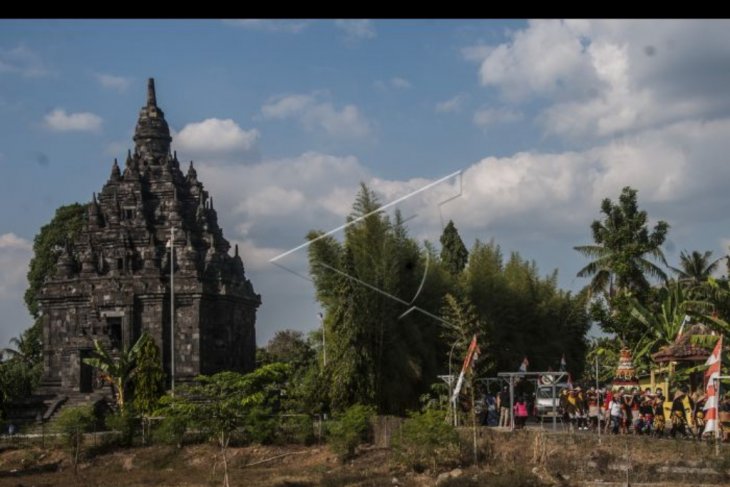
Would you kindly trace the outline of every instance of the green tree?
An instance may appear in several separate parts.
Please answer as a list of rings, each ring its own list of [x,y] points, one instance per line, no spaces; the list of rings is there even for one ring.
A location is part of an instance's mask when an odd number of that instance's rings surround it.
[[[487,351],[488,345],[486,337],[486,328],[480,319],[477,310],[468,298],[458,299],[448,292],[444,297],[441,315],[444,320],[443,327],[443,335],[450,347],[450,352],[453,351],[452,357],[464,357],[466,353],[473,336],[478,334],[478,345]],[[491,364],[486,359],[486,355],[482,355],[477,364],[482,370],[487,370]]]
[[[12,347],[7,347],[2,350],[4,358],[19,361],[31,367],[41,363],[42,359],[42,345],[39,327],[30,327],[23,332],[19,337],[15,337],[10,339],[9,343]]]
[[[604,199],[601,205],[602,221],[594,220],[591,227],[594,244],[573,247],[580,253],[593,260],[578,272],[577,277],[592,277],[590,288],[593,293],[601,292],[610,300],[616,293],[624,291],[646,292],[650,286],[647,275],[666,281],[666,274],[652,259],[666,265],[666,261],[661,246],[665,241],[669,226],[665,221],[659,221],[650,233],[647,223],[647,212],[638,210],[637,191],[629,187],[624,187],[616,205],[608,198]]]
[[[134,374],[132,379],[134,395],[133,403],[135,411],[145,414],[150,414],[156,407],[158,399],[163,395],[165,375],[162,365],[160,350],[150,335],[145,333],[139,338],[135,360],[135,365]]]
[[[449,272],[454,275],[458,274],[463,270],[467,263],[469,254],[452,220],[449,220],[440,238],[442,248],[440,257]]]
[[[10,346],[2,350],[2,357],[3,361],[0,365],[0,403],[3,407],[9,403],[30,395],[39,384],[43,369],[42,358],[42,346],[39,335],[40,327],[34,326],[26,329],[19,337],[10,339]]]
[[[175,396],[165,396],[162,401],[161,415],[170,415],[177,418],[184,417],[188,423],[214,436],[219,446],[224,468],[224,486],[229,487],[227,449],[233,432],[250,424],[252,417],[271,404],[277,398],[289,372],[289,366],[278,363],[264,366],[248,374],[243,375],[235,372],[226,371],[209,376],[198,376],[193,383],[181,386]]]
[[[327,398],[327,386],[321,365],[322,357],[317,358],[317,354],[321,351],[321,330],[310,331],[310,336],[305,339],[302,332],[293,330],[281,330],[270,340],[265,348],[260,348],[257,356],[259,366],[274,363],[285,363],[291,365],[291,372],[286,385],[286,395],[282,398],[281,409],[291,413],[310,414],[320,414],[326,411],[325,405],[329,402]]]
[[[469,263],[463,277],[464,294],[475,306],[489,343],[481,351],[494,360],[496,371],[517,370],[524,357],[528,357],[531,370],[557,369],[562,355],[566,355],[569,370],[576,378],[582,373],[586,348],[585,335],[590,325],[586,307],[586,293],[574,294],[559,289],[557,282],[557,271],[543,277],[534,261],[525,260],[514,251],[505,263],[500,246],[493,242],[485,243],[477,241],[471,249]]]
[[[622,344],[621,340],[616,337],[603,336],[605,337],[595,338],[590,342],[585,358],[583,380],[592,385],[596,382],[596,360],[598,363],[598,380],[599,384],[609,384],[614,378],[619,360]]]
[[[273,338],[267,344],[266,348],[270,361],[275,362],[290,363],[297,367],[303,367],[308,365],[314,360],[314,351],[303,335],[302,331],[292,330],[289,329],[277,331]]]
[[[444,339],[444,327],[440,319],[444,296],[449,292],[459,304],[470,301],[475,309],[479,336],[490,338],[481,351],[491,359],[480,364],[479,373],[487,373],[493,370],[515,370],[526,354],[536,369],[556,368],[564,352],[575,377],[582,371],[586,347],[585,334],[590,324],[586,308],[586,293],[572,294],[557,288],[557,272],[541,277],[536,264],[513,252],[506,261],[498,244],[477,241],[468,254],[468,264],[455,276],[430,242],[421,246],[410,237],[397,211],[392,218],[380,210],[378,198],[364,185],[357,196],[341,242],[319,232],[310,232],[309,263],[317,298],[324,312],[323,322],[327,340],[327,368],[319,375],[310,373],[309,384],[320,384],[318,401],[328,401],[334,413],[356,403],[375,406],[380,414],[401,414],[418,407],[418,399],[448,368],[447,359],[452,342]]]
[[[29,311],[34,318],[38,318],[39,314],[38,302],[37,300],[42,286],[47,277],[53,275],[58,258],[65,247],[69,246],[73,252],[73,244],[84,225],[87,207],[78,203],[58,207],[51,222],[43,226],[35,237],[33,247],[33,256],[29,265],[28,280],[29,286],[25,293],[24,298]]]
[[[43,226],[34,239],[33,250],[34,254],[30,262],[28,276],[29,286],[25,292],[24,299],[30,313],[36,321],[18,337],[11,340],[11,347],[5,348],[2,352],[6,361],[2,365],[0,385],[3,404],[31,394],[38,384],[42,374],[42,327],[39,315],[38,296],[44,281],[54,273],[57,260],[61,252],[67,245],[71,246],[83,226],[86,206],[75,203],[70,205],[62,206],[57,209],[51,222]]]
[[[334,409],[340,409],[356,402],[375,406],[380,412],[401,414],[417,404],[417,399],[438,372],[438,355],[432,352],[438,347],[438,321],[417,312],[407,312],[414,304],[436,315],[442,295],[440,291],[441,271],[431,273],[426,261],[431,259],[408,234],[400,215],[397,211],[392,219],[381,211],[378,197],[363,184],[355,201],[344,232],[344,243],[316,232],[310,232],[309,263],[317,297],[325,313],[324,324],[326,329],[328,366],[324,373]]]
[[[21,361],[13,359],[0,363],[0,406],[4,413],[8,404],[30,395],[37,384],[40,374],[34,369]]]
[[[343,275],[339,276],[337,289],[338,305],[332,312],[328,333],[331,338],[329,348],[330,365],[326,374],[329,379],[329,395],[333,410],[343,410],[349,406],[357,403],[372,404],[374,399],[376,378],[374,364],[372,336],[367,327],[367,322],[361,319],[360,312],[367,313],[364,309],[357,307],[362,306],[362,299],[360,295],[363,291],[356,281],[357,277],[352,252],[347,246],[344,258]],[[358,349],[358,353],[352,352]]]
[[[680,254],[680,263],[679,268],[670,267],[672,271],[676,273],[680,282],[693,286],[697,286],[707,281],[718,267],[720,262],[724,257],[712,260],[713,251],[706,251],[702,253],[696,250],[691,252],[684,250]]]

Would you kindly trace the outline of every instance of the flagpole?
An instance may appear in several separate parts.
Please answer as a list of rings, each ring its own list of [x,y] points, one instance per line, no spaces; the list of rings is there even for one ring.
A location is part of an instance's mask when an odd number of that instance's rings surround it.
[[[596,353],[595,358],[595,362],[596,384],[596,401],[598,408],[597,424],[598,444],[601,445],[601,437],[600,433],[601,427],[601,415],[602,411],[600,398],[601,399],[598,374],[599,374],[598,356]]]
[[[720,414],[719,416],[720,408],[720,392],[722,372],[722,334],[719,339],[720,343],[720,347],[718,355],[719,368],[718,369],[717,385],[715,393],[716,422],[715,423],[715,453],[718,457],[720,453]]]
[[[719,373],[717,380],[717,385],[715,393],[715,397],[716,399],[715,403],[716,407],[715,440],[715,455],[719,457],[720,451],[720,419],[719,415],[720,407],[719,409],[720,399],[720,375]],[[721,361],[720,363],[720,372],[721,374]],[[720,352],[720,361],[721,359],[721,350]]]

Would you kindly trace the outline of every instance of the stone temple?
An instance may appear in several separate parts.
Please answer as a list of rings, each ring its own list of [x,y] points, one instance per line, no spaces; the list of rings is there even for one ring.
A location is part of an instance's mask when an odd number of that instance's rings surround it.
[[[198,374],[210,374],[221,370],[248,371],[254,369],[255,349],[255,314],[262,301],[245,275],[243,263],[236,247],[232,255],[218,223],[212,197],[204,190],[191,161],[186,172],[182,172],[176,153],[171,152],[171,135],[163,112],[157,105],[154,80],[149,79],[146,104],[141,110],[133,138],[135,147],[128,153],[123,168],[114,160],[108,181],[88,205],[87,223],[75,241],[69,243],[58,260],[55,274],[45,283],[39,299],[43,316],[44,373],[40,389],[45,393],[74,397],[108,391],[91,367],[83,363],[83,358],[91,356],[95,338],[108,350],[119,350],[132,345],[143,332],[148,332],[160,347],[169,384],[172,347],[174,343],[175,382],[189,380]],[[171,272],[174,272],[174,339],[171,345]],[[171,270],[170,232],[174,234],[174,262]]]

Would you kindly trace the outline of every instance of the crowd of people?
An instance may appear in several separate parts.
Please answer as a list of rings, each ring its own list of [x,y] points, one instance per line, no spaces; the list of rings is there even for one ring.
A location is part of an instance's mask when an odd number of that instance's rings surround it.
[[[601,433],[647,435],[658,436],[702,438],[705,425],[704,410],[706,399],[701,390],[690,394],[687,387],[679,387],[668,400],[661,387],[641,391],[638,387],[601,388],[577,386],[561,389],[559,399],[559,413],[564,424],[574,431],[594,431],[598,428],[602,429]],[[515,430],[523,428],[531,410],[536,415],[531,394],[515,394],[510,411],[511,398],[506,386],[501,391],[495,395],[487,393],[484,398],[484,407],[479,408],[482,425],[509,427],[512,413],[514,417]],[[720,412],[730,412],[730,392],[719,404]]]

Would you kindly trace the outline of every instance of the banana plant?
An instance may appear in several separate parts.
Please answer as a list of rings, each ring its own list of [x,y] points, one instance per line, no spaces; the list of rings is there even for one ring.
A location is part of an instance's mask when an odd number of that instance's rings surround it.
[[[94,353],[96,356],[84,359],[84,363],[97,369],[101,374],[102,379],[106,382],[112,385],[115,393],[117,406],[120,412],[124,412],[127,386],[134,376],[137,358],[140,348],[144,341],[145,334],[143,334],[131,348],[124,348],[116,357],[108,351],[95,339],[94,344],[95,348]]]
[[[658,351],[661,347],[674,343],[678,336],[687,315],[705,318],[707,313],[712,311],[713,305],[707,301],[688,299],[680,283],[676,282],[664,289],[664,297],[660,306],[660,312],[656,313],[634,300],[631,309],[631,316],[643,325],[647,331],[635,348],[634,360],[643,361],[652,353]]]

